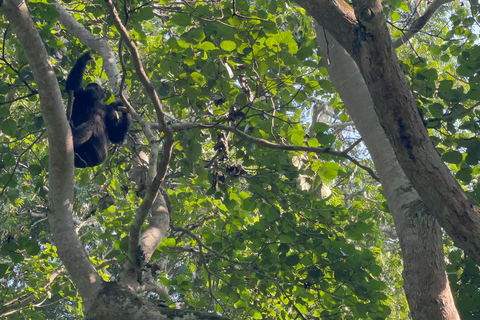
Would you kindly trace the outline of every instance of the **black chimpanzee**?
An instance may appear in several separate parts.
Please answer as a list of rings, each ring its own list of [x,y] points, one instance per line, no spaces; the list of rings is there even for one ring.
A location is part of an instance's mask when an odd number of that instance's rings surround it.
[[[74,102],[72,111],[71,122],[74,146],[75,158],[75,167],[79,168],[92,167],[96,166],[105,161],[108,151],[108,139],[113,143],[122,143],[124,140],[129,129],[131,118],[130,114],[123,112],[120,121],[116,111],[117,107],[124,105],[120,102],[116,102],[106,105],[102,103],[105,93],[101,86],[95,83],[90,83],[83,90],[82,85],[82,78],[88,61],[93,59],[88,51],[79,58],[69,74],[66,83],[66,91],[74,90]]]

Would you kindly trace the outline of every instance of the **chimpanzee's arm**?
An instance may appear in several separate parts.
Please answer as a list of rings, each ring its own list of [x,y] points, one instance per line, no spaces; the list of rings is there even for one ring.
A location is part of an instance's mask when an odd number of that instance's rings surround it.
[[[90,52],[86,52],[79,58],[70,72],[67,78],[66,85],[66,91],[74,90],[76,92],[82,90],[82,87],[81,87],[83,75],[86,67],[87,62],[92,59]]]
[[[119,121],[118,116],[114,108],[110,105],[105,106],[105,107],[106,112],[105,123],[109,136],[109,140],[113,143],[122,143],[125,139],[127,133],[131,122],[131,115],[126,112],[122,112],[122,116]]]
[[[95,123],[96,122],[91,120],[83,123],[79,126],[75,128],[72,128],[72,132],[74,145],[75,148],[87,142],[92,136],[94,132],[94,127]]]

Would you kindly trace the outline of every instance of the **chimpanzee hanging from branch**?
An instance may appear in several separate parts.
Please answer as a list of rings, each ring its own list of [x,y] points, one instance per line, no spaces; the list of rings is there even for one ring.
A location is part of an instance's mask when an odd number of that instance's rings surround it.
[[[117,107],[124,105],[120,102],[116,102],[106,105],[102,103],[105,93],[101,86],[95,83],[90,83],[83,90],[82,85],[82,78],[88,61],[93,59],[88,51],[79,58],[69,74],[66,83],[66,91],[74,90],[74,99],[71,120],[75,157],[75,167],[79,168],[92,167],[96,166],[104,162],[107,157],[108,151],[108,139],[113,143],[122,143],[126,137],[131,121],[131,115],[124,111],[120,120],[116,111]]]

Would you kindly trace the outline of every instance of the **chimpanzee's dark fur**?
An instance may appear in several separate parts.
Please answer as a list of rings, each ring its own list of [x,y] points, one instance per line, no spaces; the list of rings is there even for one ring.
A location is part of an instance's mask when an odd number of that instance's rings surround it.
[[[83,90],[82,85],[82,78],[88,61],[93,59],[88,51],[79,58],[69,74],[66,83],[66,91],[74,90],[74,101],[71,119],[75,157],[75,167],[82,168],[96,166],[104,162],[107,157],[108,151],[108,139],[113,143],[122,143],[124,140],[129,129],[131,118],[130,114],[123,112],[120,121],[115,109],[123,104],[120,102],[116,102],[106,105],[102,103],[105,93],[101,86],[95,83],[90,83]]]

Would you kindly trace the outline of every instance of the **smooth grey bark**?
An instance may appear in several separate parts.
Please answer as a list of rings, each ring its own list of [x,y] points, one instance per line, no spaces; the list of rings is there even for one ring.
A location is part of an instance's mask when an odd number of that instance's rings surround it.
[[[72,218],[74,169],[73,162],[73,143],[70,127],[67,121],[60,89],[53,69],[49,62],[49,58],[39,34],[28,11],[26,3],[21,0],[6,0],[1,3],[4,14],[12,25],[24,51],[35,78],[38,89],[41,107],[47,131],[50,151],[49,184],[50,207],[51,211],[48,217],[53,237],[60,257],[68,272],[71,276],[82,297],[88,319],[144,319],[148,317],[159,319],[220,319],[220,317],[160,307],[139,298],[134,293],[115,283],[105,283],[98,274],[89,260],[85,251],[76,233]],[[155,226],[159,228],[164,228],[165,222],[158,219]],[[146,235],[145,240],[150,246],[154,245]],[[156,235],[160,232],[150,232]]]
[[[323,29],[320,25],[316,24],[317,37],[322,57],[327,61],[326,65],[331,81],[345,104],[345,108],[352,119],[370,153],[379,177],[393,218],[403,254],[404,268],[403,278],[405,291],[413,319],[436,319],[455,320],[460,319],[454,303],[447,277],[444,257],[441,228],[422,201],[404,173],[396,159],[394,152],[380,124],[373,108],[373,103],[365,83],[354,61],[330,34]]]
[[[50,160],[49,169],[49,192],[51,212],[48,216],[51,230],[60,258],[65,265],[84,300],[84,304],[88,307],[93,303],[92,299],[100,288],[101,278],[91,264],[83,247],[76,233],[72,218],[74,174],[73,157],[73,145],[70,127],[66,118],[61,92],[53,69],[49,62],[49,58],[42,41],[29,13],[26,3],[20,0],[4,0],[2,6],[3,12],[12,25],[21,44],[33,73],[38,90],[42,112],[48,136]]]
[[[103,66],[108,77],[110,87],[112,90],[114,95],[117,95],[119,90],[118,85],[120,78],[120,74],[114,54],[110,47],[106,38],[101,38],[94,35],[74,18],[61,4],[56,1],[53,2],[59,14],[58,20],[63,26],[86,46],[96,51],[103,59]]]
[[[295,0],[303,7],[333,36],[350,55],[358,66],[373,101],[374,109],[395,153],[398,161],[404,172],[425,204],[430,208],[432,213],[457,246],[463,250],[480,265],[480,217],[478,208],[467,196],[437,152],[424,125],[406,78],[401,68],[392,44],[380,0],[353,0],[354,9],[342,0]]]
[[[114,54],[109,45],[107,40],[94,35],[74,18],[60,3],[55,1],[53,2],[59,14],[58,19],[65,29],[81,41],[86,46],[96,51],[103,59],[103,66],[108,77],[110,86],[114,94],[119,93],[118,83],[121,77]],[[150,261],[151,256],[158,245],[163,239],[167,231],[169,224],[169,214],[165,207],[163,198],[161,194],[158,194],[150,209],[151,216],[148,227],[141,236],[141,241],[142,251],[146,257],[146,261]],[[141,179],[142,169],[146,170],[145,174],[147,175],[142,183],[142,188],[145,189],[149,185],[156,173],[156,169],[155,165],[152,166],[148,163],[157,163],[158,151],[158,142],[153,142],[150,144],[152,153],[149,158],[143,153],[144,158],[135,157],[134,166],[136,168],[142,167],[131,174],[133,180]],[[138,277],[137,273],[143,271],[130,270],[127,266],[120,278],[122,283],[135,291],[140,285],[137,281]],[[151,142],[155,140],[147,125],[143,124],[142,127],[146,135]],[[141,122],[140,116],[138,115],[130,108],[130,112],[137,121]]]

